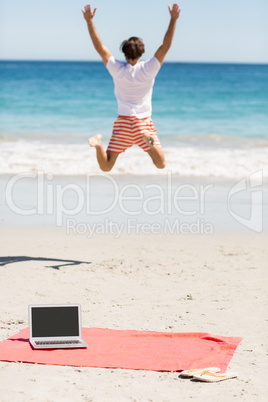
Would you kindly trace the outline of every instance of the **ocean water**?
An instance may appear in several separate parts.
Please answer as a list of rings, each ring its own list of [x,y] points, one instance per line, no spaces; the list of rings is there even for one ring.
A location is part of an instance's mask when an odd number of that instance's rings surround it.
[[[177,175],[186,176],[213,176],[227,178],[239,178],[261,169],[264,177],[268,177],[268,65],[208,64],[182,63],[164,63],[156,79],[153,95],[153,119],[166,156],[168,170]],[[58,62],[0,61],[0,174],[6,174],[31,171],[68,175],[81,175],[98,170],[94,149],[90,149],[87,144],[87,138],[97,133],[103,133],[103,145],[107,146],[112,130],[113,123],[117,116],[117,104],[114,96],[112,79],[104,66],[101,62]],[[164,174],[153,166],[148,155],[135,146],[119,156],[113,174]]]

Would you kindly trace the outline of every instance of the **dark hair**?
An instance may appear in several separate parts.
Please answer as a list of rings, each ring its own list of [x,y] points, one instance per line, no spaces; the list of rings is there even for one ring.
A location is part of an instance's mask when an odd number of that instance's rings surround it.
[[[135,37],[131,37],[127,40],[123,41],[120,47],[120,49],[124,54],[126,58],[131,59],[136,59],[140,58],[145,51],[145,47],[143,42],[141,38]]]

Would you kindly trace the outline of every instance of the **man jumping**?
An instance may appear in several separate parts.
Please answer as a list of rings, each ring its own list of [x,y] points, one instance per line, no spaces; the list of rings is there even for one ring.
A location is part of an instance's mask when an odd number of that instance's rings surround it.
[[[101,141],[102,135],[98,134],[88,140],[90,146],[95,147],[98,162],[101,170],[106,171],[110,171],[114,165],[119,154],[123,152],[128,148],[135,144],[139,145],[143,150],[149,154],[153,162],[157,168],[161,169],[165,167],[165,160],[161,145],[157,136],[155,127],[151,118],[152,108],[152,92],[155,78],[162,64],[167,53],[171,46],[175,31],[177,20],[180,14],[180,10],[178,4],[173,4],[172,8],[168,5],[170,16],[170,22],[162,44],[155,53],[154,57],[146,61],[139,61],[145,50],[144,44],[140,38],[136,37],[132,37],[124,41],[121,45],[121,49],[124,54],[126,59],[126,63],[118,62],[103,44],[99,36],[93,23],[93,18],[96,12],[96,7],[93,12],[90,5],[85,6],[83,13],[93,45],[101,57],[104,64],[113,78],[115,89],[115,94],[118,104],[118,118],[114,124],[112,136],[106,152],[102,146]]]

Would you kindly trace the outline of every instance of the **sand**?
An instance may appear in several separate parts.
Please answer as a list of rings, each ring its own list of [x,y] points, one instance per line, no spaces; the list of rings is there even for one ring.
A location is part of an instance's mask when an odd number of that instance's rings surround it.
[[[0,362],[0,398],[2,402],[17,401],[177,401],[265,401],[267,396],[267,290],[268,232],[256,233],[250,230],[232,231],[217,230],[212,234],[187,235],[177,234],[121,234],[117,239],[112,235],[94,234],[90,237],[73,233],[66,234],[65,229],[52,226],[21,226],[7,225],[0,228],[1,247],[0,251],[1,273],[0,301],[1,309],[0,341],[28,326],[27,308],[29,303],[48,303],[81,302],[83,326],[92,327],[179,332],[208,332],[215,335],[244,337],[229,365],[228,370],[238,372],[238,378],[214,384],[201,383],[179,378],[179,373],[141,371],[114,369],[79,368]],[[69,260],[78,261],[71,266]]]

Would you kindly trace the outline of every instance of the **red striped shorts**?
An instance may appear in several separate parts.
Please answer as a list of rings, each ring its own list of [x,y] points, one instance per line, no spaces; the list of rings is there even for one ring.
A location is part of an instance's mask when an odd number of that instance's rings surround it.
[[[146,143],[143,134],[147,133],[155,139],[154,145],[161,148],[161,145],[156,133],[156,129],[153,122],[149,116],[149,118],[139,119],[135,116],[118,116],[118,118],[114,124],[113,129],[113,133],[108,146],[107,151],[115,153],[121,153],[135,144],[139,146],[146,152],[150,151],[150,147]]]

